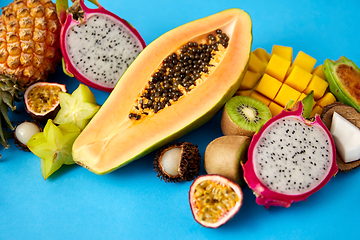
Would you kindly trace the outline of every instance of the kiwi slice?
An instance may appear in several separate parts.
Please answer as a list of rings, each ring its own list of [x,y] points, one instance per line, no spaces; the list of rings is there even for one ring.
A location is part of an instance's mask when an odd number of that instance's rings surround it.
[[[225,105],[222,118],[222,123],[221,125],[224,135],[240,135],[251,136],[260,130],[261,128],[272,116],[270,109],[266,105],[260,101],[251,97],[245,96],[235,96],[230,99]]]

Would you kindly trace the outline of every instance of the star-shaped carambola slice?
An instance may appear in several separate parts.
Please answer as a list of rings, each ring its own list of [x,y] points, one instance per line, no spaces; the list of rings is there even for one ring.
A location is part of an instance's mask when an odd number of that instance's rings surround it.
[[[52,120],[49,119],[46,124],[43,132],[40,132],[33,135],[28,142],[27,145],[31,152],[32,152],[41,159],[41,168],[42,174],[45,180],[53,173],[59,169],[63,164],[69,165],[74,163],[71,152],[72,150],[72,146],[75,140],[82,130],[74,124],[62,124],[58,126],[55,125]]]
[[[71,123],[77,125],[82,131],[85,127],[98,110],[99,110],[100,106],[96,102],[95,96],[91,91],[86,85],[80,84],[79,86],[72,94],[60,92],[59,95],[60,106],[60,110],[57,115],[54,121],[57,124]]]

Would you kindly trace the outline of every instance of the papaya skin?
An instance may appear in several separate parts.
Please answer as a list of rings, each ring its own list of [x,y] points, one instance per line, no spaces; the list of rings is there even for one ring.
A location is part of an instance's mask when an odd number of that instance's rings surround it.
[[[330,90],[334,95],[338,101],[353,107],[360,113],[360,69],[356,64],[346,57],[342,56],[337,61],[333,61],[329,59],[326,59],[323,65],[323,72],[326,79],[328,81]]]
[[[213,117],[234,94],[239,87],[246,71],[251,49],[252,37],[250,16],[241,9],[229,9],[219,13],[185,24],[166,33],[147,46],[125,72],[108,98],[94,117],[76,140],[73,146],[73,157],[75,162],[93,172],[97,174],[105,174],[124,166],[141,157],[201,126]],[[189,41],[196,41],[219,28],[223,29],[228,34],[230,41],[223,57],[217,66],[202,83],[176,102],[155,114],[150,115],[137,121],[128,119],[129,112],[138,96],[154,72],[168,55]]]

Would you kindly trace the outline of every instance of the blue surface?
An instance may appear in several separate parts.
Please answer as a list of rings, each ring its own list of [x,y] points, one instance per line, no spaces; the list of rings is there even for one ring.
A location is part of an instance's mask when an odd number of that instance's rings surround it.
[[[244,188],[244,203],[238,214],[225,225],[217,229],[209,229],[202,227],[194,221],[188,203],[188,192],[191,182],[173,184],[163,182],[157,178],[152,165],[154,152],[108,175],[98,176],[77,165],[65,166],[45,181],[41,175],[39,159],[31,153],[22,152],[14,146],[14,142],[10,141],[12,147],[7,150],[0,149],[2,156],[0,163],[0,239],[252,239],[357,239],[360,233],[359,227],[360,169],[336,175],[326,186],[303,202],[295,203],[289,208],[276,207],[267,209],[255,203],[255,197],[248,188]],[[147,43],[169,30],[187,22],[233,7],[242,8],[251,15],[253,23],[253,50],[259,47],[265,48],[270,53],[274,44],[293,47],[294,55],[301,50],[317,59],[317,65],[322,64],[326,58],[338,59],[342,54],[360,65],[359,1],[234,1],[163,1],[124,1],[102,0],[102,5],[128,21],[137,28]],[[221,135],[219,114],[205,125],[179,139],[199,145],[202,156],[208,143]],[[59,67],[50,80],[67,84],[69,92],[75,90],[79,82],[64,75]],[[10,114],[14,122],[29,119],[24,110],[22,103],[17,104],[22,115]],[[109,94],[93,90],[99,103],[103,103]],[[10,0],[0,0],[1,6],[8,4]],[[202,167],[201,174],[205,173]]]

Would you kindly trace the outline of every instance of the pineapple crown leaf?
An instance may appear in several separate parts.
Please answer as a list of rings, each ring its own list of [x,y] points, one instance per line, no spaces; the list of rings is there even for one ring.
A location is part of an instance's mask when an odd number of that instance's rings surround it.
[[[20,95],[19,95],[23,90],[19,88],[18,84],[16,83],[16,79],[11,78],[10,76],[2,75],[0,73],[0,91],[7,92],[9,92],[15,101],[20,101],[21,99]]]
[[[16,110],[16,107],[14,102],[14,98],[11,93],[2,91],[0,90],[1,99],[1,103],[5,103],[9,109],[10,108],[12,111]]]
[[[16,79],[14,79],[9,76],[4,75],[0,74],[0,142],[5,148],[9,148],[9,144],[6,139],[12,137],[12,133],[11,133],[5,129],[14,130],[14,128],[8,116],[8,110],[16,111],[15,101],[21,100],[19,95],[20,89],[16,83]]]
[[[7,113],[8,109],[8,107],[6,105],[2,104],[0,106],[0,110],[2,115],[2,119],[5,120],[6,123],[8,128],[12,130],[14,130],[14,127],[13,127],[11,122],[9,118]]]
[[[4,134],[2,126],[2,119],[0,119],[0,142],[6,149],[9,148],[9,144],[6,140],[5,134]]]

